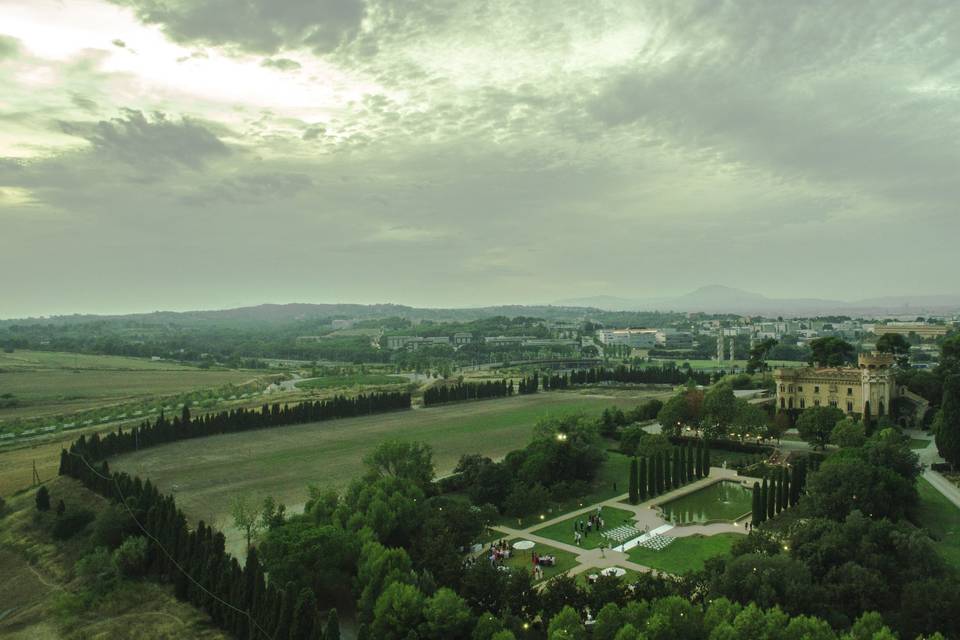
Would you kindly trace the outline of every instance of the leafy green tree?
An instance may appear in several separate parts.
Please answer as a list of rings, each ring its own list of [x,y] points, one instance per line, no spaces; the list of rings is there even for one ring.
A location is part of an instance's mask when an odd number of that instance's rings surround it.
[[[811,475],[807,483],[806,496],[801,504],[807,515],[843,521],[853,510],[858,510],[870,517],[897,520],[906,516],[917,502],[917,495],[914,482],[905,478],[889,468],[878,466],[859,458],[835,454],[824,462],[816,473]]]
[[[811,354],[809,364],[817,364],[824,367],[837,367],[844,366],[853,362],[856,355],[856,350],[853,345],[840,338],[829,336],[815,339],[810,342]]]
[[[620,608],[616,603],[610,602],[602,607],[597,615],[596,622],[592,631],[592,637],[596,640],[614,640],[619,629],[624,626],[625,622]]]
[[[363,459],[370,471],[380,476],[400,478],[411,481],[424,490],[429,489],[435,474],[432,448],[427,444],[420,442],[407,442],[396,440],[390,440],[382,443],[372,452]]]
[[[736,416],[737,407],[732,385],[727,382],[721,382],[711,387],[705,394],[703,404],[703,415],[702,424],[708,439],[717,439],[727,434]]]
[[[424,596],[415,586],[399,582],[394,582],[387,587],[377,600],[374,609],[373,619],[370,625],[370,636],[379,640],[405,640],[409,637],[417,637],[417,632],[423,620],[424,608]]]
[[[633,624],[627,622],[617,633],[614,637],[614,640],[642,640],[644,637]]]
[[[234,495],[231,501],[230,511],[234,526],[243,533],[246,541],[246,549],[250,548],[254,539],[262,528],[262,523],[260,517],[261,514],[244,494]]]
[[[772,338],[768,338],[756,343],[750,350],[747,363],[747,372],[752,374],[761,371],[765,371],[767,368],[766,360],[771,350],[778,345],[778,341]]]
[[[316,632],[317,620],[317,605],[315,595],[311,589],[305,587],[300,590],[294,607],[292,616],[289,636],[290,640],[314,640]]]
[[[579,614],[571,606],[565,606],[562,610],[551,618],[547,630],[547,636],[548,640],[586,640],[586,633],[584,625],[580,618]]]
[[[50,510],[50,497],[49,490],[42,484],[35,495],[36,510],[44,512]]]
[[[472,615],[468,606],[464,600],[452,590],[447,588],[440,588],[434,595],[427,599],[423,607],[423,614],[424,620],[422,637],[426,639],[439,640],[444,640],[448,638],[462,638],[467,636],[472,622]]]
[[[904,368],[909,367],[909,354],[911,346],[903,335],[892,333],[882,334],[877,340],[875,347],[878,352],[891,354],[896,358],[898,366]]]
[[[842,448],[850,448],[862,446],[866,440],[866,435],[863,423],[859,422],[852,418],[847,417],[837,422],[830,434],[830,442]]]
[[[943,389],[942,403],[934,422],[935,443],[941,456],[951,465],[951,469],[955,471],[960,463],[960,374],[955,374],[947,377],[944,382]]]
[[[759,406],[752,404],[748,401],[743,399],[737,399],[735,404],[736,408],[732,429],[733,433],[741,438],[752,438],[761,439],[767,436],[768,425],[767,415]]]
[[[808,408],[803,411],[797,421],[797,429],[801,438],[818,448],[823,448],[828,441],[835,425],[845,416],[839,408],[828,406]]]
[[[644,635],[651,640],[696,640],[703,637],[703,615],[700,607],[694,605],[687,599],[677,596],[668,596],[657,600],[652,603],[650,613],[644,629]]]

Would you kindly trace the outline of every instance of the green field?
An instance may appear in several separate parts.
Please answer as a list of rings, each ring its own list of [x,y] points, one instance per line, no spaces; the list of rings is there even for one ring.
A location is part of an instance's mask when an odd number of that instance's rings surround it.
[[[702,569],[706,560],[715,556],[728,553],[736,540],[742,534],[724,533],[711,536],[704,536],[697,534],[678,538],[662,550],[654,550],[641,547],[636,547],[628,552],[629,559],[636,563],[662,571],[677,575],[690,571],[696,571]]]
[[[408,383],[407,377],[377,374],[357,374],[346,376],[327,376],[309,379],[295,384],[296,388],[305,390],[314,389],[328,389],[342,387],[371,386],[376,386]]]
[[[928,530],[935,541],[935,547],[944,559],[955,567],[960,569],[960,509],[946,498],[925,479],[921,477],[918,481],[917,485],[920,501],[917,515],[919,524]]]
[[[568,544],[574,544],[574,524],[579,520],[583,520],[585,524],[588,517],[593,511],[587,514],[578,515],[540,529],[535,529],[531,532],[542,537]],[[626,524],[634,524],[635,520],[633,512],[607,506],[602,508],[601,516],[604,520],[606,530]],[[612,541],[594,530],[590,534],[584,534],[580,546],[585,549],[591,549],[598,548],[602,542],[607,548],[620,544]]]
[[[202,369],[162,361],[112,356],[102,356],[48,352],[16,351],[12,353],[0,353],[0,397],[9,394],[17,401],[15,406],[0,409],[0,420],[65,414],[104,405],[116,404],[245,382],[257,377],[257,373],[249,371]]]
[[[438,476],[450,472],[463,454],[477,452],[495,458],[527,445],[535,422],[544,416],[581,412],[596,413],[613,404],[628,408],[656,393],[639,391],[632,397],[602,397],[589,389],[528,395],[473,403],[464,403],[326,422],[274,428],[173,443],[122,456],[111,463],[112,467],[152,479],[163,491],[173,491],[179,504],[191,517],[218,524],[229,531],[228,513],[231,497],[242,493],[256,500],[270,495],[294,508],[301,507],[307,496],[306,488],[308,484],[342,487],[362,472],[362,458],[382,441],[392,438],[424,441],[433,446]],[[612,482],[619,481],[619,492],[624,491],[628,457],[610,454],[618,462],[600,476],[598,494],[613,496]]]

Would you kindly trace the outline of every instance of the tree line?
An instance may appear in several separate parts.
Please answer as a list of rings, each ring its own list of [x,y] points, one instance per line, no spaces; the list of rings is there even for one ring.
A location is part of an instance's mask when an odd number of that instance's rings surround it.
[[[454,384],[443,384],[433,386],[424,391],[423,398],[424,406],[430,406],[452,402],[513,396],[514,392],[513,382],[504,379],[493,381],[471,382],[460,381]]]
[[[631,505],[644,501],[708,476],[710,471],[710,451],[701,439],[695,446],[689,446],[684,442],[666,451],[658,451],[649,456],[631,458],[628,482],[628,497]]]
[[[411,396],[406,392],[381,391],[349,397],[339,395],[329,399],[301,402],[295,405],[265,404],[259,409],[239,408],[192,417],[188,406],[184,406],[180,416],[169,419],[162,412],[154,422],[146,421],[125,432],[122,427],[102,437],[96,432],[88,438],[83,435],[71,447],[71,451],[85,451],[95,460],[152,446],[185,439],[295,424],[316,422],[367,415],[410,408]]]
[[[807,467],[806,458],[801,458],[794,467],[788,468],[780,466],[776,467],[770,477],[763,478],[762,483],[754,482],[752,489],[752,517],[751,522],[754,527],[773,518],[785,509],[797,506],[806,484]]]

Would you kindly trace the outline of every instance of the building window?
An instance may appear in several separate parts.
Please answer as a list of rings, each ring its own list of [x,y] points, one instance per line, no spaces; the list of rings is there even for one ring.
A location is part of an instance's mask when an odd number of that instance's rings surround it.
[[[805,399],[801,398],[800,401],[800,408],[803,409],[805,408]]]
[[[814,405],[815,407],[819,407],[820,405],[820,401],[819,399],[815,399],[814,401]]]
[[[835,400],[830,400],[829,403],[831,407],[837,407],[837,401]]]
[[[853,410],[853,403],[848,401],[846,407],[847,405],[847,412],[852,412]]]
[[[852,387],[848,387],[847,390],[847,396],[851,396],[853,395],[853,391]]]
[[[781,384],[780,387],[780,391],[783,392],[785,391],[785,385]]]
[[[817,394],[820,392],[820,388],[819,385],[815,385],[817,386],[814,386],[814,393]]]
[[[781,398],[780,401],[781,409],[784,409],[785,407],[786,402],[784,398]]]
[[[802,386],[798,386],[797,389],[797,391],[801,393],[803,392],[803,388]]]

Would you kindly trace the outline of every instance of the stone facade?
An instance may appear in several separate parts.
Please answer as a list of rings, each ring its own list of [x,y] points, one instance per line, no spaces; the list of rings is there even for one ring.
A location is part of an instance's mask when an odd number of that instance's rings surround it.
[[[857,367],[829,368],[817,368],[813,367],[777,369],[774,375],[776,383],[776,405],[778,410],[800,410],[817,406],[835,406],[849,415],[862,415],[868,402],[873,418],[889,414],[892,400],[897,393],[893,369],[894,359],[890,354],[860,354]]]

